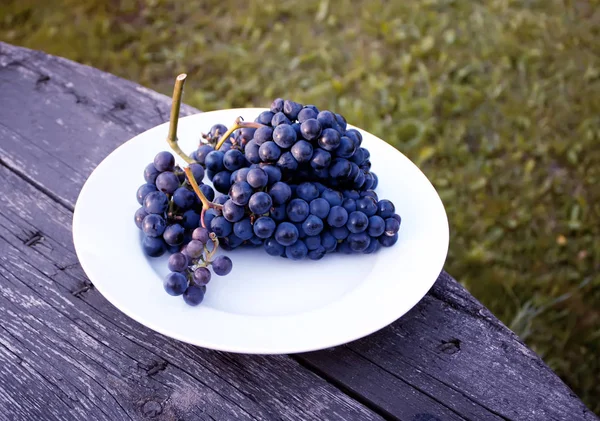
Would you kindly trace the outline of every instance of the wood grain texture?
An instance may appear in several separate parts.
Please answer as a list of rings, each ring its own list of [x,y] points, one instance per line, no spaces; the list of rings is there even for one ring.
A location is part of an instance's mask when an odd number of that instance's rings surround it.
[[[321,419],[373,419],[377,416],[297,366],[295,360],[387,418],[412,421],[467,420],[597,420],[561,380],[523,343],[453,279],[443,272],[430,293],[407,316],[372,336],[334,349],[289,357],[251,357],[209,351],[181,344],[148,330],[122,315],[93,290],[77,263],[70,238],[70,214],[82,184],[94,167],[120,143],[168,118],[169,99],[121,79],[66,60],[0,43],[0,100],[11,105],[0,107],[0,161],[21,179],[6,176],[12,183],[6,190],[14,193],[15,183],[29,189],[22,202],[6,215],[20,214],[0,234],[16,251],[1,254],[15,256],[11,262],[0,260],[13,277],[0,278],[0,287],[26,288],[24,280],[35,279],[42,287],[26,294],[46,304],[41,306],[55,318],[67,317],[72,330],[62,332],[47,325],[41,336],[42,349],[56,349],[68,340],[74,344],[68,361],[52,360],[54,368],[69,365],[74,375],[67,378],[88,395],[76,398],[110,417],[121,406],[120,416],[141,417],[144,400],[156,395],[146,407],[150,414],[158,404],[165,419],[181,410],[182,403],[171,397],[189,385],[210,395],[208,410],[187,416],[221,419],[230,413],[263,419],[274,413],[276,419],[311,419],[315,412],[301,412],[304,405],[320,410]],[[0,329],[0,361],[20,370],[25,385],[36,383],[36,374],[53,379],[49,371],[27,360],[26,370],[18,361],[41,344],[22,342]],[[97,367],[93,364],[107,368],[93,373],[95,384],[78,380],[78,367]],[[8,391],[11,386],[0,367],[0,387]],[[26,301],[17,314],[26,320],[31,311]],[[74,405],[68,394],[56,406],[63,409]],[[25,386],[8,394],[14,401],[29,389]],[[28,331],[23,327],[10,325],[9,333]],[[13,291],[13,300],[3,294],[13,307],[20,295]],[[47,207],[36,211],[36,200],[43,200]],[[26,408],[35,408],[40,401],[29,399]],[[56,396],[57,390],[49,389],[48,396]],[[197,112],[187,106],[184,113]]]

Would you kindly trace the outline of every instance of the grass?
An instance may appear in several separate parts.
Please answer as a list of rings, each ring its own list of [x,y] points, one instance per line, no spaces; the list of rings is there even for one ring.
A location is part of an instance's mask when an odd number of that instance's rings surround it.
[[[445,204],[451,224],[451,244],[446,269],[532,347],[596,412],[600,413],[600,199],[600,2],[593,0],[435,0],[376,2],[367,0],[259,1],[94,0],[83,2],[72,0],[7,0],[0,5],[0,39],[77,60],[138,82],[170,95],[174,75],[185,70],[189,75],[185,101],[203,110],[249,106],[267,106],[276,95],[340,111],[351,122],[387,140],[419,165],[436,187]]]

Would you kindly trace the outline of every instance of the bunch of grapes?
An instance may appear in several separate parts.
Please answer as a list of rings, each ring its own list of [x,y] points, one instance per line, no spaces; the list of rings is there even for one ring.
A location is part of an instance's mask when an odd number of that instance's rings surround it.
[[[375,190],[379,179],[371,170],[370,152],[362,146],[362,136],[359,131],[347,127],[346,120],[339,114],[279,98],[272,103],[269,111],[262,112],[254,122],[244,122],[239,118],[231,130],[221,124],[214,125],[203,138],[198,149],[185,159],[192,162],[184,171],[174,165],[174,158],[169,152],[161,152],[145,170],[146,183],[138,191],[138,199],[143,206],[136,214],[135,221],[144,232],[143,248],[148,256],[158,256],[166,250],[174,252],[169,261],[171,272],[165,282],[165,289],[172,295],[183,295],[187,303],[196,304],[202,300],[205,286],[210,279],[209,264],[216,274],[223,275],[231,271],[231,260],[222,255],[212,259],[218,246],[228,251],[242,246],[262,246],[269,255],[298,260],[306,259],[319,260],[329,253],[373,253],[381,247],[389,247],[397,242],[401,219],[391,201],[379,198]],[[220,195],[216,198],[214,191],[202,181],[205,174]],[[206,247],[210,239],[213,244],[211,251]]]

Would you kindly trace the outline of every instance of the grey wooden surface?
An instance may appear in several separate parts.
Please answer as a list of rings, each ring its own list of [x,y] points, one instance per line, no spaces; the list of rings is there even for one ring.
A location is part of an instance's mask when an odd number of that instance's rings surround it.
[[[418,421],[463,420],[597,420],[570,389],[525,345],[451,277],[443,272],[430,292],[412,311],[390,326],[362,340],[328,350],[291,356],[250,356],[211,351],[187,345],[155,333],[123,315],[95,291],[76,260],[71,239],[71,216],[77,196],[87,176],[104,157],[129,138],[168,119],[169,98],[114,76],[57,57],[0,43],[0,286],[0,420],[189,420],[202,419],[367,420],[384,419]],[[185,105],[184,114],[199,112]]]

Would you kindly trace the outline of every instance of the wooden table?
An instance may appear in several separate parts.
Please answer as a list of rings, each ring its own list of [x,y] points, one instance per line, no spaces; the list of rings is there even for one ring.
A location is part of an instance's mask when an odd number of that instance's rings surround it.
[[[490,420],[599,420],[532,350],[444,271],[428,294],[413,310],[390,326],[366,338],[330,350],[289,356],[249,356],[206,350],[169,339],[134,322],[108,303],[94,288],[79,265],[72,243],[71,220],[76,198],[87,176],[102,159],[127,139],[167,120],[171,99],[136,84],[68,60],[0,43],[0,328],[0,420],[282,420],[404,420],[411,421]],[[184,105],[184,115],[199,111]]]

